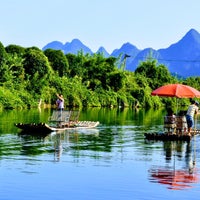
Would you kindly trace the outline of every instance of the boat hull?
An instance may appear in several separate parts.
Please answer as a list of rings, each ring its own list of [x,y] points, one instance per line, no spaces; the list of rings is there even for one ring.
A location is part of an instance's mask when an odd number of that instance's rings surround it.
[[[99,122],[85,121],[83,122],[79,122],[70,126],[66,125],[66,126],[59,127],[54,125],[49,125],[45,123],[37,123],[39,124],[31,123],[26,124],[22,123],[19,123],[15,124],[16,127],[24,131],[24,132],[35,133],[42,133],[47,134],[52,132],[63,131],[68,129],[70,130],[83,129],[94,128],[99,125]]]

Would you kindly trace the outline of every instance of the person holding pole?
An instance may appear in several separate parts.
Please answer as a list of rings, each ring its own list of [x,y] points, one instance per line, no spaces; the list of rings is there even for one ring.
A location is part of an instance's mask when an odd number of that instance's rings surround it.
[[[62,94],[57,94],[58,100],[57,98],[56,103],[57,109],[61,111],[62,110],[64,110],[64,99]]]
[[[187,112],[186,117],[188,128],[188,134],[190,137],[192,129],[194,125],[194,114],[195,116],[198,112],[198,110],[199,102],[194,100],[191,100],[191,104],[188,108]]]

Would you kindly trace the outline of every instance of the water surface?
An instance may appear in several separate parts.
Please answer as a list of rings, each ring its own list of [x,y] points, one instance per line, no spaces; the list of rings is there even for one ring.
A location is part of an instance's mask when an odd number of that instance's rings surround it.
[[[99,121],[100,125],[95,129],[88,130],[66,131],[58,134],[52,133],[45,137],[38,136],[24,135],[14,126],[14,123],[23,122],[47,122],[52,110],[36,110],[12,111],[0,112],[0,165],[1,169],[0,174],[0,199],[5,200],[54,199],[58,200],[75,199],[99,200],[112,199],[116,200],[141,199],[147,200],[154,199],[199,199],[200,183],[199,175],[200,151],[200,136],[195,136],[190,143],[182,142],[145,141],[143,136],[145,132],[149,132],[162,131],[163,117],[166,111],[162,110],[137,110],[139,111],[128,109],[123,110],[117,109],[91,109],[81,111],[80,120],[88,120]],[[197,127],[199,127],[199,119],[197,119]]]

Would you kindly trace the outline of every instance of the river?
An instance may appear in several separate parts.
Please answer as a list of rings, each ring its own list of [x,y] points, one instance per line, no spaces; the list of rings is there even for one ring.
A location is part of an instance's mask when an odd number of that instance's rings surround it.
[[[52,111],[48,109],[16,110],[4,111],[0,112],[0,200],[42,200],[46,199],[51,200],[64,200],[68,199],[79,200],[104,200],[108,199],[119,200],[149,200],[153,199],[174,200],[199,199],[200,183],[200,135],[195,136],[190,142],[174,142],[146,141],[144,138],[144,133],[162,131],[163,117],[166,110],[144,110],[122,109],[95,109],[81,110],[80,120],[95,121],[100,121],[98,128],[77,130],[68,130],[58,133],[51,133],[45,137],[28,135],[21,134],[20,130],[15,127],[14,123],[22,122],[26,123],[35,122],[47,122]],[[199,129],[199,118],[197,118],[197,128]]]

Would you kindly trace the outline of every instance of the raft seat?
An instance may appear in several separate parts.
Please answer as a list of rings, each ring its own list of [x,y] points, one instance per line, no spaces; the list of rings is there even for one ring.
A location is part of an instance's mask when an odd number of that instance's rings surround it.
[[[164,119],[164,132],[166,132],[172,134],[176,134],[176,122],[175,117],[171,116],[165,116]]]
[[[71,116],[70,114],[69,120],[70,126],[78,123],[80,114],[80,111],[78,110],[75,110],[71,111]]]
[[[184,132],[184,135],[187,131],[187,124],[186,117],[184,116],[176,116],[176,133],[180,135],[182,135]]]
[[[68,125],[69,127],[69,120],[71,115],[71,111],[53,111],[52,115],[50,116],[48,121],[53,123],[57,123],[57,126],[61,127],[64,126]]]

